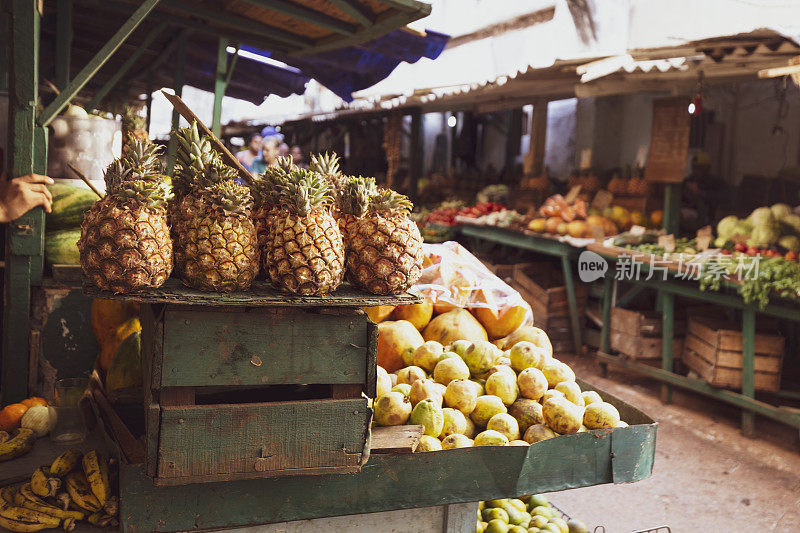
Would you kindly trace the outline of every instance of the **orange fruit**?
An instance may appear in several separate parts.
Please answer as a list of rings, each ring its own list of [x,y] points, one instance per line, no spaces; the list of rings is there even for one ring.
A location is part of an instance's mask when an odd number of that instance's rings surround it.
[[[48,405],[47,401],[43,398],[39,397],[31,397],[19,402],[28,408],[35,406],[46,406]]]
[[[20,403],[15,403],[7,406],[0,411],[0,430],[5,431],[10,433],[18,427],[19,427],[21,418],[28,409],[28,407]]]

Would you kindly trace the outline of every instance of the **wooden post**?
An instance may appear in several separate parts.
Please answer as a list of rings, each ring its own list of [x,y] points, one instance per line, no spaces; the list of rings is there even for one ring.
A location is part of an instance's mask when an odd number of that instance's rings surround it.
[[[658,291],[661,295],[662,309],[662,369],[670,373],[674,372],[673,354],[674,338],[674,294],[666,291]],[[672,393],[671,386],[664,382],[661,386],[661,401],[666,404],[672,403]]]
[[[506,157],[505,156],[506,178],[506,183],[509,183],[508,178],[513,171],[516,158],[520,152],[520,146],[522,130],[522,108],[517,108],[509,111],[509,122],[507,130]]]
[[[58,0],[57,7],[56,34],[56,63],[55,84],[60,90],[64,90],[68,85],[70,80],[71,48],[73,35],[72,26],[72,0]]]
[[[181,96],[184,83],[185,72],[186,44],[188,34],[184,32],[180,35],[177,47],[176,67],[173,88],[177,96]],[[168,173],[171,173],[175,163],[175,153],[177,149],[176,142],[170,134],[167,157],[168,165]],[[172,131],[178,130],[180,124],[180,114],[177,109],[173,108],[172,117]]]
[[[152,81],[152,75],[148,77],[146,88],[146,128],[149,134],[151,124],[152,114],[152,94],[154,89]]]
[[[538,177],[544,170],[544,160],[546,143],[547,123],[548,118],[547,113],[548,101],[544,98],[538,98],[534,103],[530,126],[530,139],[529,150],[524,162],[524,170],[525,174],[531,174]]]
[[[0,3],[0,45],[2,48],[0,51],[0,90],[8,90],[9,86],[9,81],[8,76],[10,59],[9,54],[10,51],[7,45],[10,32],[9,27],[10,20],[8,11]],[[4,164],[4,161],[0,161],[0,164]],[[5,169],[4,166],[0,171]]]
[[[44,217],[42,208],[35,208],[16,220],[6,225],[6,249],[2,348],[2,380],[0,386],[3,404],[19,401],[28,395],[30,325],[30,291],[32,278],[41,277],[41,272],[34,272],[34,265],[40,265],[43,252],[43,233]],[[41,168],[44,159],[39,152],[46,153],[46,132],[36,132],[36,105],[38,97],[38,67],[40,24],[39,2],[35,0],[13,0],[8,45],[11,60],[9,102],[10,127],[9,150],[11,176],[15,177],[46,169]]]
[[[742,348],[743,352],[742,375],[742,395],[749,398],[754,398],[755,394],[754,375],[755,340],[756,330],[755,308],[751,305],[749,305],[742,310]],[[742,432],[747,437],[753,437],[755,434],[755,412],[745,409],[742,413]]]
[[[214,88],[214,98],[211,129],[215,136],[220,137],[221,133],[221,112],[222,102],[227,86],[225,78],[227,67],[227,53],[228,39],[224,37],[220,37],[218,43],[216,74]]]
[[[422,139],[422,117],[420,109],[415,108],[411,113],[410,151],[409,154],[409,182],[408,193],[412,201],[416,199],[418,187],[418,180],[421,178],[423,165],[422,164],[423,152]]]
[[[675,234],[679,229],[680,203],[681,187],[681,183],[667,183],[665,186],[664,210],[663,227],[668,234]]]

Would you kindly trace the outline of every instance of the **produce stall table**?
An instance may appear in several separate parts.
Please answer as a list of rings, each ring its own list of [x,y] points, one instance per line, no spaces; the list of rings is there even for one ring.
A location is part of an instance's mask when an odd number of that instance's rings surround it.
[[[422,426],[402,426],[372,429],[367,422],[360,463],[335,463],[332,468],[320,467],[315,449],[354,456],[353,443],[344,443],[342,430],[371,415],[364,395],[375,397],[375,344],[368,340],[367,347],[341,342],[366,323],[369,336],[378,333],[362,311],[347,314],[350,325],[342,332],[330,327],[325,331],[336,350],[319,352],[308,348],[306,340],[323,321],[340,314],[335,307],[413,304],[420,299],[410,295],[379,297],[358,292],[347,286],[326,297],[281,296],[263,283],[247,293],[212,294],[189,290],[170,280],[160,289],[132,295],[114,295],[86,286],[85,293],[104,298],[122,298],[143,303],[143,359],[146,434],[142,445],[106,400],[99,380],[92,379],[93,402],[111,448],[120,461],[120,522],[123,531],[175,531],[228,528],[316,518],[440,506],[608,483],[634,482],[648,477],[652,472],[657,424],[643,413],[602,391],[603,398],[616,406],[628,427],[589,431],[546,440],[529,447],[481,447],[412,454]],[[332,383],[333,395],[305,400],[222,404],[199,400],[205,389],[232,391],[262,381],[268,384]],[[367,373],[348,377],[331,360],[361,360]],[[174,340],[178,331],[191,346],[194,359],[176,367],[173,363],[187,354]],[[350,412],[334,411],[334,418],[313,406],[335,405],[343,399],[353,404]],[[296,329],[280,320],[284,313],[306,313]],[[262,414],[292,404],[294,409],[271,418]],[[474,529],[474,512],[470,524],[446,529],[457,533]],[[247,312],[247,322],[230,321]],[[287,338],[278,346],[269,338]],[[275,321],[274,327],[265,323],[263,316]],[[583,390],[593,389],[581,381]]]
[[[560,241],[548,236],[517,231],[496,227],[469,225],[461,225],[458,229],[463,235],[474,241],[479,240],[489,241],[512,247],[532,251],[560,259],[565,285],[573,338],[573,345],[577,351],[582,345],[582,340],[580,316],[577,301],[571,262],[577,259],[581,249],[566,242]]]
[[[756,315],[761,314],[800,323],[800,306],[797,302],[774,297],[763,310],[753,303],[746,303],[736,291],[736,284],[730,281],[721,281],[721,291],[702,291],[697,282],[678,279],[683,269],[676,263],[668,264],[659,259],[657,272],[649,280],[642,276],[624,280],[634,284],[634,290],[639,287],[657,290],[660,294],[662,318],[662,346],[661,369],[610,354],[610,317],[613,297],[617,281],[614,275],[614,264],[621,260],[630,261],[636,256],[636,262],[642,273],[649,272],[652,264],[645,255],[622,248],[605,246],[599,243],[587,245],[588,249],[601,255],[611,263],[604,279],[601,340],[597,358],[602,363],[623,367],[662,381],[661,399],[666,403],[671,402],[671,386],[677,386],[715,398],[742,408],[742,431],[746,436],[755,435],[755,415],[759,414],[800,429],[800,412],[780,407],[755,399],[755,355]],[[741,393],[714,387],[701,379],[679,375],[674,372],[674,360],[673,347],[676,296],[688,298],[740,311],[742,315],[742,388]],[[777,391],[776,396],[795,398],[800,397],[796,391]]]

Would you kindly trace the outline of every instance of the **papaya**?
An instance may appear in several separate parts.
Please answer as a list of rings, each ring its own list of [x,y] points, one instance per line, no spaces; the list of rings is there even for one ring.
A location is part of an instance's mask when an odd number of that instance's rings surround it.
[[[423,302],[419,304],[402,305],[395,308],[391,317],[394,320],[406,320],[412,323],[418,330],[422,331],[432,318],[434,307],[432,300],[425,298]]]
[[[105,339],[101,344],[101,351],[97,361],[102,371],[109,372],[121,344],[134,332],[141,332],[141,325],[138,318],[131,318],[120,325],[109,335]]]
[[[425,341],[435,340],[443,345],[447,345],[457,340],[466,340],[475,341],[482,340],[486,341],[488,338],[486,331],[477,319],[465,309],[457,308],[446,313],[439,315],[431,320],[424,330],[422,336]]]
[[[115,332],[118,327],[139,314],[139,308],[138,304],[132,302],[113,300],[107,300],[96,298],[92,301],[91,312],[91,320],[94,333],[99,345],[103,346],[106,338]]]
[[[383,321],[388,318],[395,308],[394,306],[375,306],[371,307],[363,307],[361,308],[367,315],[371,321],[377,324]]]
[[[108,369],[106,377],[106,390],[112,392],[120,389],[129,388],[141,387],[143,383],[141,361],[141,330],[131,332],[117,348],[114,353],[110,368]]]
[[[494,309],[483,307],[477,307],[473,310],[475,315],[487,331],[489,338],[493,339],[502,338],[507,336],[516,330],[523,324],[526,314],[526,309],[521,306],[512,306],[498,311]]]
[[[378,324],[377,364],[382,367],[388,372],[392,373],[406,366],[403,360],[403,352],[409,349],[413,351],[424,343],[421,333],[410,322],[403,320],[397,321],[384,321]]]

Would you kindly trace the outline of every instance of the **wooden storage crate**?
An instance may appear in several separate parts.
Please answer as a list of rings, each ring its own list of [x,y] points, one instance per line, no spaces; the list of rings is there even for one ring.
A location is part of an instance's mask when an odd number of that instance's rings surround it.
[[[742,384],[742,367],[743,361],[742,334],[733,323],[711,317],[699,316],[692,316],[689,320],[683,355],[683,362],[710,384],[717,387],[741,389]],[[779,390],[780,385],[783,355],[785,351],[785,339],[777,333],[761,331],[756,334],[755,339],[754,378],[756,390],[773,392]]]
[[[634,310],[615,307],[611,309],[610,326],[610,348],[632,359],[641,360],[660,360],[662,356],[662,319],[661,314],[654,311]],[[683,338],[685,331],[685,321],[678,319],[674,323],[673,354],[674,360],[679,360],[683,347]]]
[[[150,395],[145,394],[147,435],[147,466],[157,485],[180,484],[296,474],[345,473],[358,471],[367,456],[371,411],[362,392],[375,397],[377,329],[360,310],[347,309],[235,308],[209,310],[173,305],[143,306],[143,326]]]

